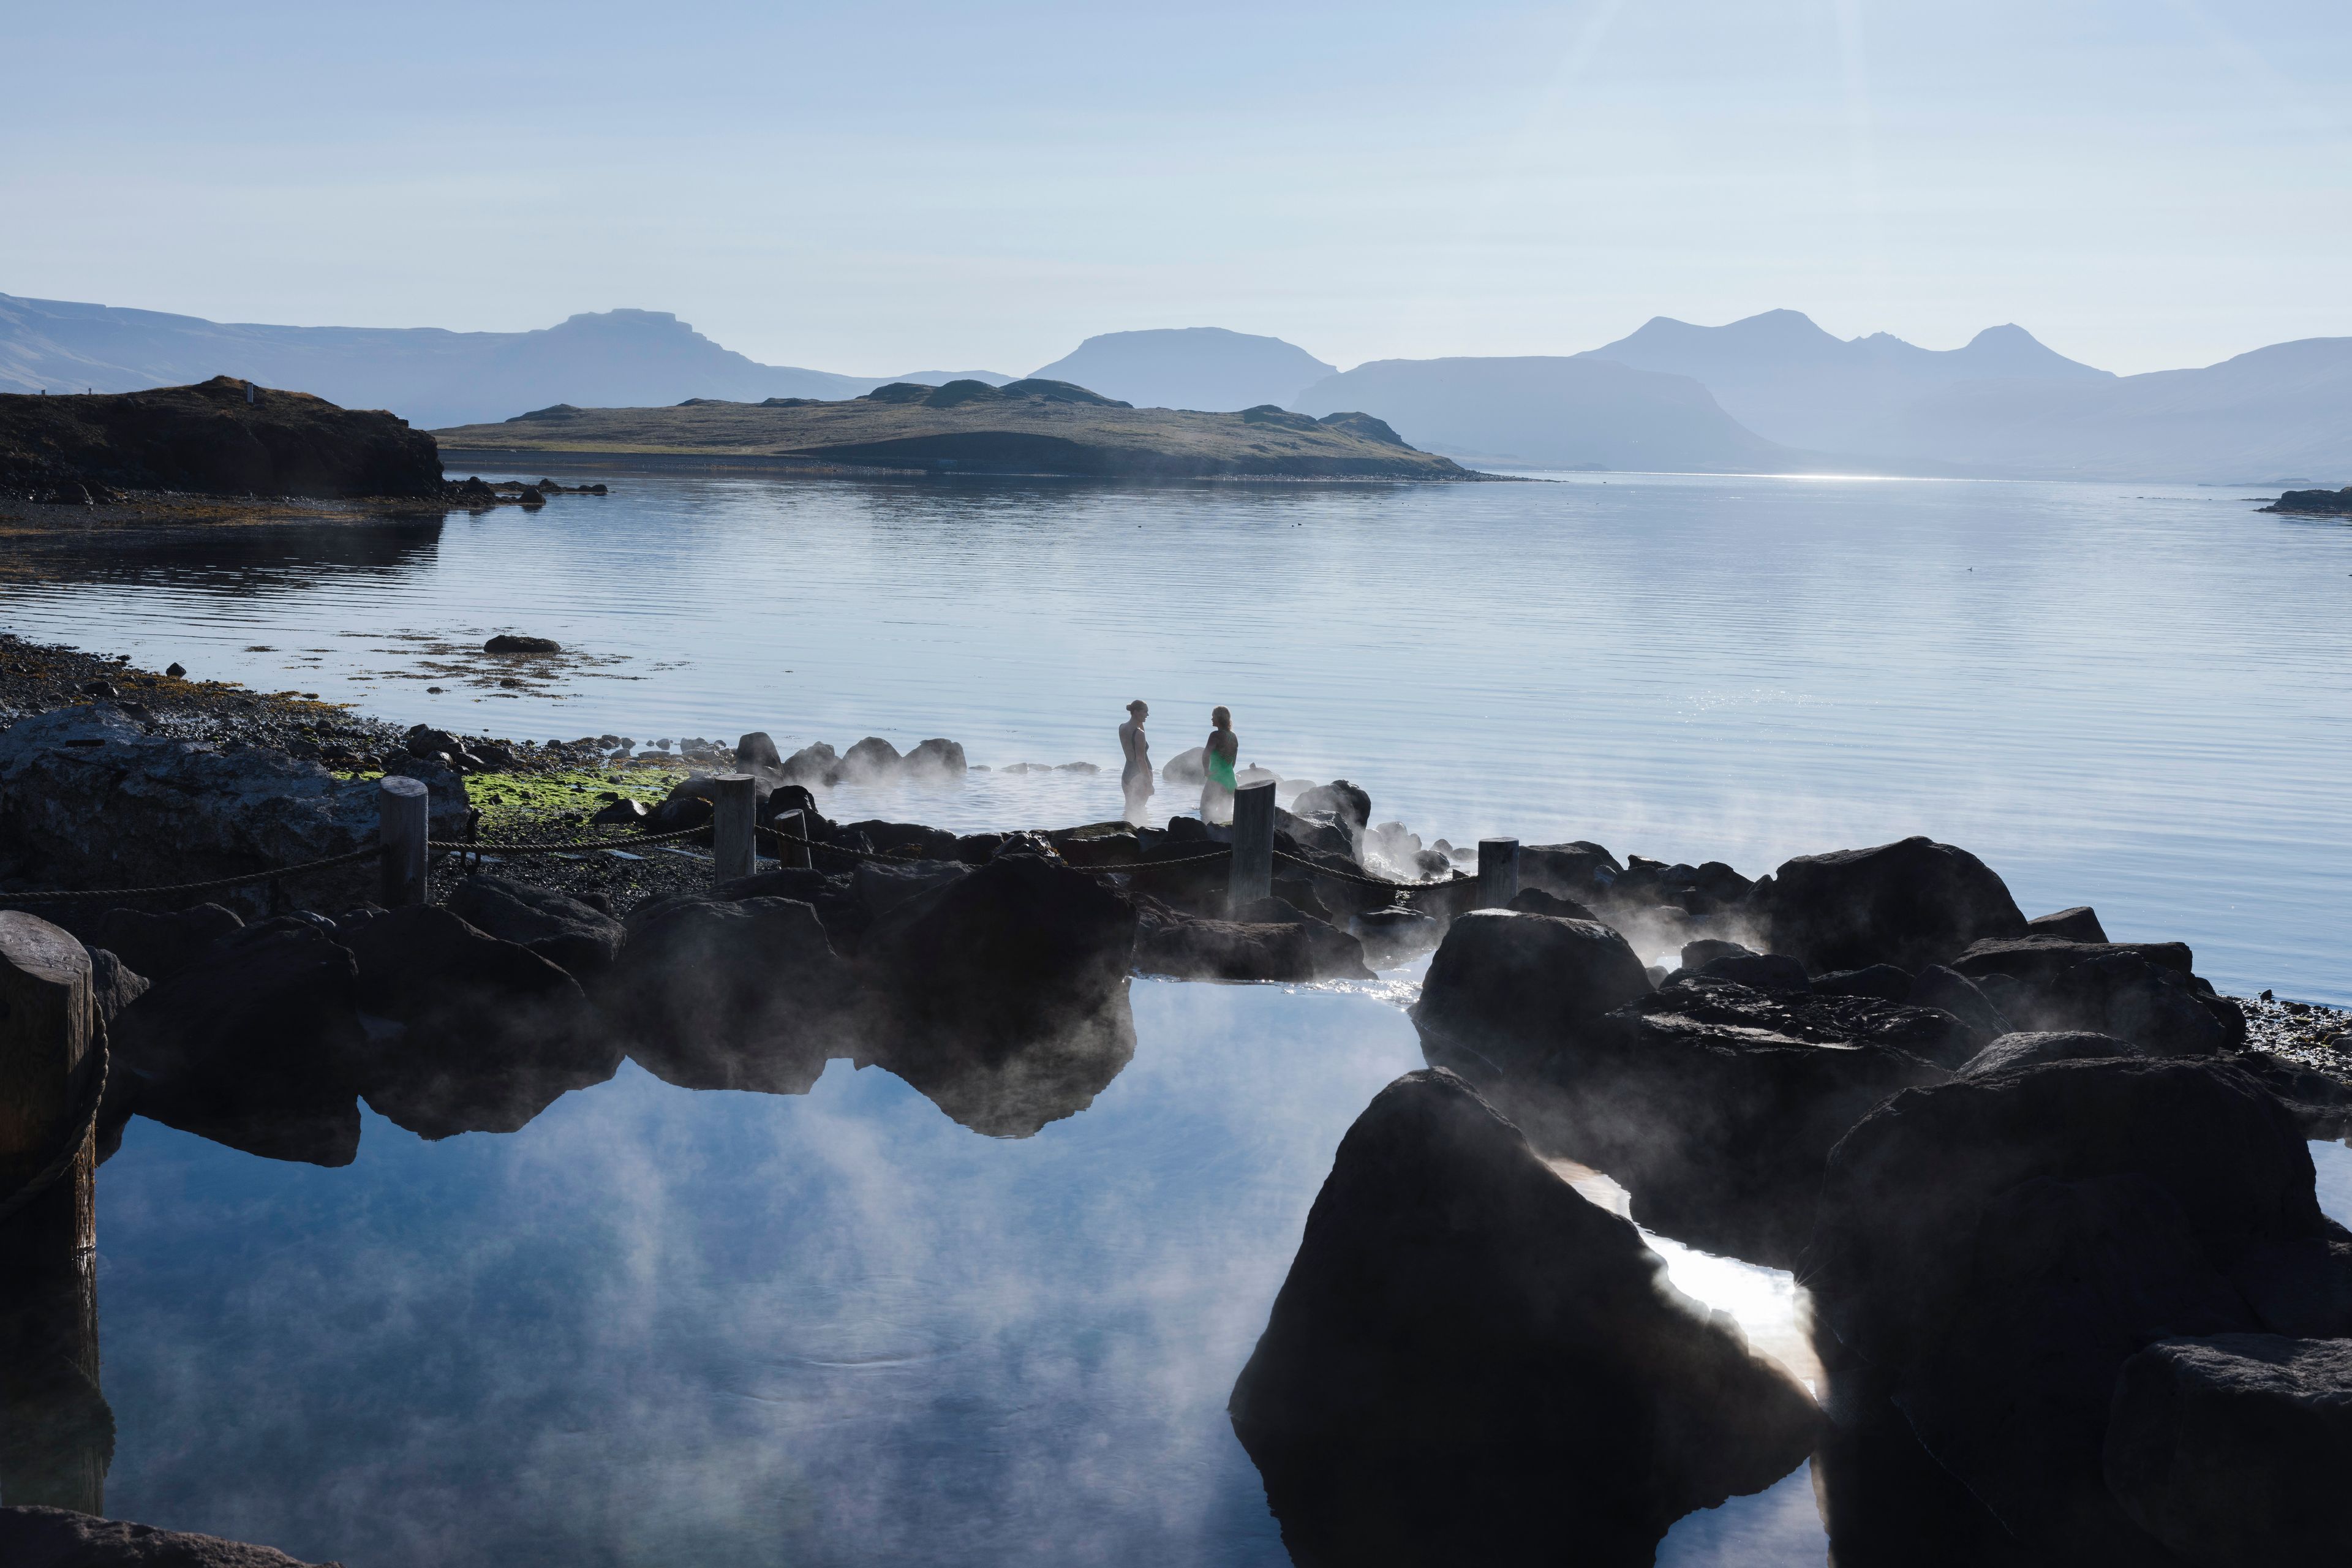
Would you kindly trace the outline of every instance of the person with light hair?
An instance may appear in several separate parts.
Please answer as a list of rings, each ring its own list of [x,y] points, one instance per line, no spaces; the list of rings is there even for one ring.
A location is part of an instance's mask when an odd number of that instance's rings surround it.
[[[1202,754],[1204,779],[1201,801],[1201,815],[1204,823],[1221,826],[1232,824],[1236,785],[1235,763],[1238,752],[1238,738],[1233,730],[1230,710],[1221,704],[1213,710],[1213,731],[1204,745]]]
[[[1150,757],[1145,725],[1149,711],[1147,703],[1138,699],[1128,705],[1129,718],[1118,731],[1123,759],[1121,780],[1125,801],[1124,820],[1132,826],[1147,826],[1150,799],[1156,790],[1154,772]]]

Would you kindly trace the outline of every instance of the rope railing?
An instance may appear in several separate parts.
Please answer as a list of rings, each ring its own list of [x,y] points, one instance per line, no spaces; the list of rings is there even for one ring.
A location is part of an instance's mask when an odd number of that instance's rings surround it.
[[[712,820],[676,831],[552,840],[430,839],[425,831],[427,805],[422,787],[404,778],[388,781],[383,802],[383,828],[376,843],[338,856],[202,880],[140,887],[0,892],[0,904],[54,904],[189,896],[313,874],[375,859],[383,867],[386,903],[422,901],[430,852],[509,857],[657,847],[710,835],[737,876],[757,868],[752,845],[761,837],[800,850],[803,861],[818,853],[851,860],[904,864],[907,856],[832,842],[757,821],[749,790],[739,792],[731,824],[722,824],[716,809]],[[1461,878],[1432,882],[1401,882],[1332,867],[1274,847],[1270,810],[1256,810],[1244,828],[1255,834],[1249,858],[1257,869],[1254,880],[1237,865],[1234,897],[1243,898],[1242,883],[1255,880],[1251,897],[1265,896],[1266,870],[1277,860],[1315,877],[1381,890],[1399,899],[1460,886]],[[1140,876],[1237,858],[1236,844],[1222,842],[1195,854],[1087,866],[1060,857],[1074,868],[1097,876]],[[1493,840],[1510,850],[1509,892],[1516,892],[1516,840]],[[1486,844],[1482,844],[1481,884],[1487,883]],[[805,822],[803,813],[793,810],[782,817]],[[1257,784],[1244,794],[1272,788]]]

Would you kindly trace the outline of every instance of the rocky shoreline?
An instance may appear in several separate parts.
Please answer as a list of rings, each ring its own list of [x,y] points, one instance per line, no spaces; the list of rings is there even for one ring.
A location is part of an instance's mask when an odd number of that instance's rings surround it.
[[[425,783],[436,839],[597,838],[562,855],[445,854],[424,905],[375,905],[370,868],[148,905],[41,907],[83,943],[114,1064],[99,1118],[101,1157],[137,1114],[264,1156],[339,1166],[356,1157],[362,1104],[424,1138],[513,1130],[629,1061],[678,1087],[806,1094],[835,1059],[884,1068],[983,1135],[1023,1138],[1089,1105],[1133,1058],[1132,978],[1357,982],[1430,952],[1413,1018],[1428,1066],[1382,1090],[1344,1139],[1230,1411],[1294,1554],[1311,1562],[1553,1562],[1567,1537],[1594,1563],[1645,1563],[1675,1518],[1771,1485],[1808,1458],[1839,1562],[2242,1563],[2324,1559],[2346,1540],[2338,1473],[2352,1434],[2352,1236],[2320,1215],[2307,1142],[2352,1132],[2344,1012],[2218,994],[2182,942],[2113,942],[2087,907],[2027,918],[1991,867],[1927,838],[1791,858],[1765,875],[1616,855],[1591,841],[1524,847],[1507,908],[1343,780],[1302,790],[1276,816],[1272,896],[1233,909],[1223,837],[1196,818],[964,835],[917,823],[829,820],[823,791],[854,778],[965,771],[954,742],[778,751],[766,734],[641,748],[617,734],[550,743],[453,734],[10,638],[0,652],[0,898],[46,879],[100,886],[365,850],[382,773]],[[1669,1283],[1635,1227],[1794,1273],[1812,1294],[1825,1387],[1807,1388]],[[803,833],[813,861],[715,884],[707,858],[718,772],[751,774],[759,822]],[[1630,1220],[1596,1207],[1557,1175],[1556,1160],[1602,1171],[1631,1193]]]

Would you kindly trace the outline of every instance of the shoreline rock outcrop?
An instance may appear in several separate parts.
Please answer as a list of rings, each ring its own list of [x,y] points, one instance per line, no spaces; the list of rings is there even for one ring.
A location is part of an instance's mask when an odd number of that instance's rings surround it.
[[[55,497],[72,489],[91,500],[90,487],[242,496],[438,498],[444,482],[435,437],[386,412],[346,410],[310,394],[262,388],[233,377],[218,376],[201,384],[120,394],[58,396],[0,395],[0,490]]]
[[[1590,1203],[1539,1160],[1517,1129],[1450,1071],[1409,1073],[1379,1093],[1341,1141],[1263,1336],[1236,1382],[1229,1406],[1235,1432],[1256,1464],[1293,1560],[1304,1564],[1559,1563],[1571,1542],[1574,1560],[1593,1564],[1647,1564],[1669,1525],[1685,1513],[1768,1487],[1804,1461],[1822,1424],[1811,1399],[1781,1367],[1753,1353],[1730,1321],[1678,1294],[1633,1225]]]

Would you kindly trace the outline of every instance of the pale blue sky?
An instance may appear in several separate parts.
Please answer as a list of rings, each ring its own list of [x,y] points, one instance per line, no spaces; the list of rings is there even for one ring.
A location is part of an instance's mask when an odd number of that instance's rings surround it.
[[[671,310],[724,343],[767,361],[872,374],[931,365],[1028,371],[1102,330],[1208,324],[1281,335],[1342,366],[1378,357],[1576,352],[1664,314],[1710,323],[1785,305],[1844,335],[1884,329],[1936,348],[2013,319],[2063,352],[2122,372],[2205,363],[2283,338],[2352,334],[2352,5],[2315,0],[1581,0],[1559,5],[949,4],[887,5],[16,5],[0,51],[0,290],[252,321],[516,330],[618,305]]]

